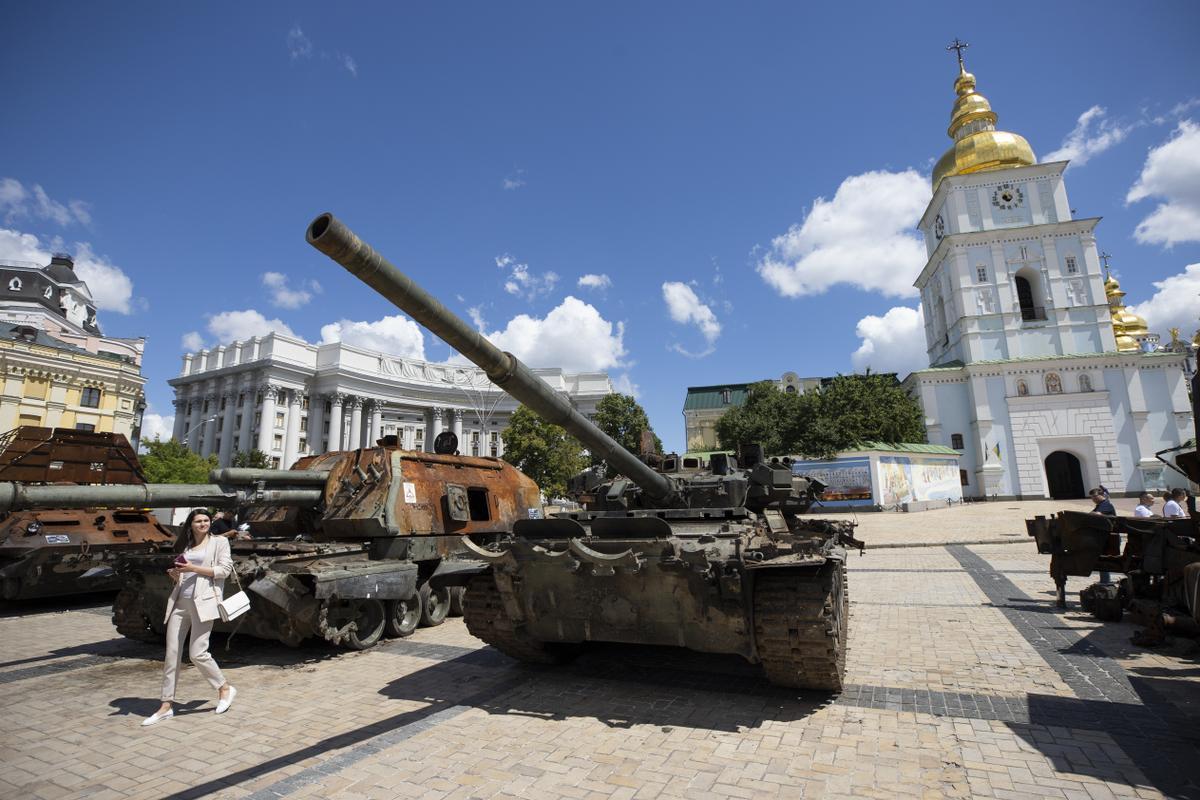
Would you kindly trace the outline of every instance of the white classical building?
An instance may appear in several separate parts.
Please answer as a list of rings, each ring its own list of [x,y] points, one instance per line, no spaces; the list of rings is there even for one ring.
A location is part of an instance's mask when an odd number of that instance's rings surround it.
[[[518,403],[491,383],[477,367],[405,359],[357,348],[340,342],[316,345],[276,333],[184,355],[182,373],[168,382],[176,392],[173,437],[204,456],[216,453],[222,466],[230,465],[235,452],[257,449],[267,454],[276,465],[287,467],[302,455],[373,445],[382,436],[395,435],[403,448],[431,451],[434,438],[444,430],[453,431],[464,455],[503,456],[502,432]],[[593,415],[600,399],[614,391],[607,373],[567,373],[559,369],[538,369],[533,371],[586,415]]]
[[[1103,272],[1094,233],[1099,218],[1073,219],[1063,177],[1068,162],[1039,163],[1023,137],[995,130],[996,116],[961,63],[949,133],[954,142],[933,172],[934,194],[920,223],[929,259],[914,285],[920,290],[930,368],[910,374],[904,385],[923,405],[930,442],[960,450],[965,496],[1006,498],[1083,497],[1085,489],[1102,484],[1114,493],[1133,493],[1183,481],[1154,457],[1156,452],[1183,443],[1193,430],[1185,377],[1185,353],[1144,351],[1138,340],[1146,325],[1122,306],[1120,286]]]

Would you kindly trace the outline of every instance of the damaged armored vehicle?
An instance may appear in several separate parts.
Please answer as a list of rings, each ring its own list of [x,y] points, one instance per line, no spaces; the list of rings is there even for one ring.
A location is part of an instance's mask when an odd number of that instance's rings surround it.
[[[544,519],[520,519],[498,539],[463,538],[474,560],[457,563],[434,578],[434,585],[466,585],[465,621],[472,634],[517,659],[552,663],[569,657],[584,642],[595,641],[680,646],[703,652],[737,654],[762,665],[768,678],[778,685],[837,691],[843,686],[848,631],[847,546],[861,547],[850,523],[802,517],[823,489],[819,484],[770,465],[751,447],[740,463],[717,453],[706,470],[667,457],[658,471],[623,449],[509,353],[500,351],[327,213],[310,224],[307,240],[483,369],[491,381],[550,422],[561,426],[619,473],[615,479],[594,481],[577,494],[584,510]]]

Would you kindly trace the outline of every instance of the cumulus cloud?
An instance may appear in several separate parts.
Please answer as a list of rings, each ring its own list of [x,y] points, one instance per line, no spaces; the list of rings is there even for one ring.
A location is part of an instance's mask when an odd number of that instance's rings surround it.
[[[895,372],[902,378],[912,372],[929,366],[927,355],[922,311],[920,305],[916,309],[900,306],[891,308],[882,317],[871,315],[861,318],[856,325],[856,335],[863,341],[850,358],[855,371],[862,372],[869,368],[874,372]]]
[[[487,324],[482,311],[482,305],[468,307],[467,312],[469,317],[478,331],[485,331]]]
[[[1139,178],[1127,194],[1126,203],[1130,204],[1152,197],[1163,198],[1163,202],[1135,228],[1134,237],[1143,244],[1160,244],[1171,247],[1178,243],[1200,241],[1200,125],[1189,119],[1180,122],[1170,139],[1163,144],[1150,150]]]
[[[515,190],[526,185],[526,181],[524,177],[525,169],[518,168],[503,179],[502,184],[503,189],[507,191]]]
[[[175,415],[162,415],[155,412],[148,407],[142,418],[140,442],[144,442],[156,440],[166,441],[172,438]]]
[[[633,382],[629,372],[622,372],[613,382],[614,390],[619,393],[628,395],[638,399],[641,395],[639,386]]]
[[[671,319],[680,324],[694,324],[702,334],[708,346],[706,350],[698,353],[689,352],[677,344],[670,348],[682,354],[694,357],[701,357],[713,353],[715,343],[721,332],[721,324],[709,306],[702,302],[693,289],[687,284],[680,282],[667,282],[662,284],[662,294]]]
[[[595,307],[572,296],[568,296],[542,319],[522,314],[511,319],[503,329],[485,335],[497,347],[512,353],[532,367],[559,367],[568,371],[602,371],[621,366],[626,355],[623,339],[624,324],[606,321]],[[463,359],[456,355],[454,361]]]
[[[1059,149],[1045,155],[1043,160],[1047,162],[1066,160],[1070,160],[1072,166],[1083,166],[1093,157],[1100,154],[1123,141],[1139,123],[1125,124],[1109,119],[1105,108],[1095,104],[1079,116],[1075,126],[1064,139]]]
[[[1152,282],[1156,292],[1148,301],[1129,307],[1133,312],[1145,318],[1150,330],[1160,334],[1165,342],[1169,340],[1166,335],[1170,328],[1180,328],[1182,337],[1189,339],[1200,326],[1200,262],[1187,266],[1183,272],[1161,281]]]
[[[282,273],[270,271],[261,276],[262,283],[270,291],[272,304],[283,308],[296,309],[306,304],[311,300],[314,293],[320,293],[322,289],[319,283],[314,280],[306,281],[301,288],[292,288],[289,283],[288,277]]]
[[[893,297],[916,297],[912,283],[926,261],[924,244],[911,232],[931,196],[928,180],[912,169],[901,172],[872,171],[844,179],[831,201],[819,196],[803,221],[772,241],[771,250],[760,261],[756,270],[771,287],[788,298],[822,293],[840,282]]]
[[[358,71],[358,67],[356,61],[351,56],[343,54],[338,54],[343,67],[354,77],[357,77]]]
[[[579,288],[605,290],[612,286],[612,282],[610,278],[607,274],[585,274],[578,279],[577,284]]]
[[[321,343],[343,342],[355,347],[406,358],[425,360],[423,335],[419,326],[410,319],[401,315],[393,315],[374,321],[353,321],[345,319],[321,327]]]
[[[96,254],[88,242],[77,242],[69,249],[64,241],[56,237],[45,243],[41,242],[37,236],[14,230],[0,228],[0,259],[17,261],[44,266],[50,263],[52,252],[68,250],[73,253],[75,274],[85,282],[98,310],[131,314],[133,309],[133,283],[122,269],[103,256]]]
[[[191,331],[182,335],[181,342],[181,348],[186,352],[195,352],[204,349],[204,339],[200,332],[196,331]]]
[[[70,200],[64,204],[49,197],[41,185],[33,184],[27,189],[19,180],[6,177],[0,180],[0,213],[5,223],[10,224],[22,219],[47,220],[64,227],[76,223],[89,226],[92,221],[89,204],[79,200]]]
[[[286,36],[286,41],[289,53],[292,60],[312,58],[313,53],[313,46],[311,41],[297,23],[288,32]]]
[[[538,296],[548,294],[553,291],[559,279],[558,275],[551,271],[539,274],[531,272],[527,264],[519,262],[510,255],[506,254],[495,258],[496,266],[508,272],[504,287],[507,293],[532,301]]]
[[[206,328],[219,344],[227,344],[231,342],[274,333],[295,337],[296,335],[288,325],[278,318],[269,319],[254,309],[221,312],[210,317]]]

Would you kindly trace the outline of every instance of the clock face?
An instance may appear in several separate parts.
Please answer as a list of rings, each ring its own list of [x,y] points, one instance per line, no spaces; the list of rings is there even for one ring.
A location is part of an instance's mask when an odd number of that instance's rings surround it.
[[[1024,199],[1022,190],[1018,187],[1005,183],[997,187],[994,191],[992,197],[992,205],[1005,211],[1022,205]]]
[[[936,216],[934,223],[934,232],[937,239],[942,239],[945,233],[945,229],[944,220],[940,214]]]

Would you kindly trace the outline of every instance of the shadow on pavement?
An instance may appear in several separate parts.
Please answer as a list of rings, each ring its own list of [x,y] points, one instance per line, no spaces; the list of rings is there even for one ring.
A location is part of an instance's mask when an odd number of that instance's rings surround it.
[[[0,619],[79,610],[88,610],[111,609],[116,591],[100,592],[29,599],[27,600],[0,600]]]

